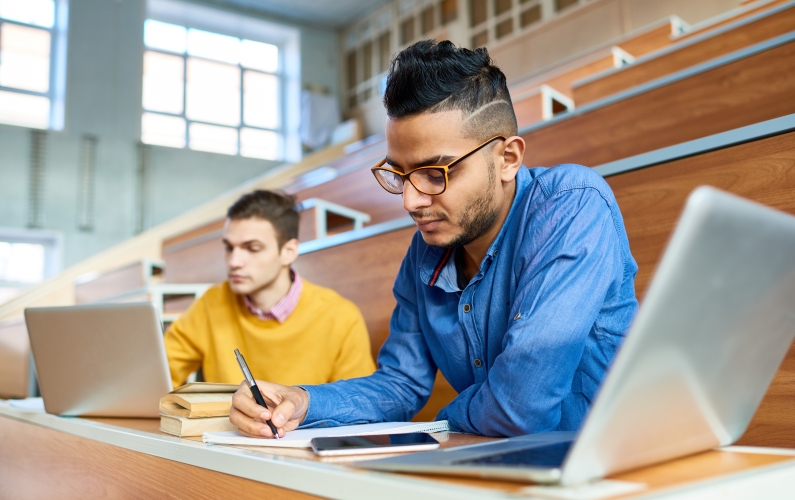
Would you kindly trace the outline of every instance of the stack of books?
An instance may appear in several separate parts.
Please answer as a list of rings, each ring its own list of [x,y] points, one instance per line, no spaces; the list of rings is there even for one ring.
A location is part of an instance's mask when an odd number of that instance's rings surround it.
[[[205,432],[219,432],[236,430],[235,426],[229,421],[229,416],[234,392],[238,389],[238,385],[210,383],[189,383],[178,388],[162,397],[160,401],[160,410],[161,416],[160,431],[180,437],[200,436]]]

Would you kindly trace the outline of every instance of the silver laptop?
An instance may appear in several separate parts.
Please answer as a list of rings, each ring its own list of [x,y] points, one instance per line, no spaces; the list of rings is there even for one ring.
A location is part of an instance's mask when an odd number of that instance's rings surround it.
[[[690,196],[637,316],[579,433],[551,432],[462,447],[357,463],[360,467],[382,470],[476,476],[572,485],[736,442],[746,429],[795,336],[795,217],[708,187],[700,187]]]
[[[154,307],[151,303],[108,304],[65,307],[30,308],[24,311],[41,392],[47,413],[68,416],[153,417],[159,416],[159,398],[172,390],[161,325]]]

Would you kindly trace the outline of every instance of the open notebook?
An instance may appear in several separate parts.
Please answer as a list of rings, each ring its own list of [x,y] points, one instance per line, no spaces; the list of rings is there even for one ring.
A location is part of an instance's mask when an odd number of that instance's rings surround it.
[[[220,432],[204,432],[202,442],[210,444],[226,444],[255,446],[311,448],[311,439],[319,437],[332,437],[389,434],[403,434],[421,432],[431,433],[436,432],[445,432],[450,430],[448,422],[445,420],[433,422],[391,422],[332,427],[300,429],[286,433],[285,437],[278,440],[274,439],[245,437],[236,431]]]

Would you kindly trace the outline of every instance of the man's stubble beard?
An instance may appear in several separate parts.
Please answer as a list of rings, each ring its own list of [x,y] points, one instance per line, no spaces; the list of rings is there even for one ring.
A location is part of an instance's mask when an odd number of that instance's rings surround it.
[[[496,171],[493,158],[487,156],[488,172],[488,186],[485,192],[468,204],[461,212],[459,225],[463,228],[461,232],[448,242],[430,246],[436,246],[446,248],[467,245],[482,235],[493,226],[499,214],[499,208],[493,206],[494,198],[494,185],[496,181]]]

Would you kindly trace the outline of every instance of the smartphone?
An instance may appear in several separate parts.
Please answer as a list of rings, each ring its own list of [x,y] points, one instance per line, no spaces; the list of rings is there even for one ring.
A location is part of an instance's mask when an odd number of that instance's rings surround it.
[[[338,437],[325,437],[315,438],[311,440],[312,447],[315,453],[321,456],[336,456],[381,453],[387,453],[430,450],[439,448],[440,444],[429,433],[410,433],[406,434],[393,434]]]

